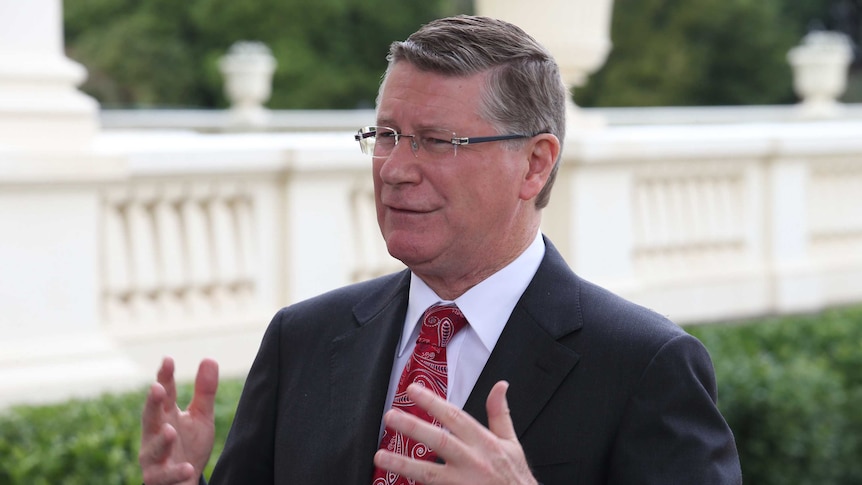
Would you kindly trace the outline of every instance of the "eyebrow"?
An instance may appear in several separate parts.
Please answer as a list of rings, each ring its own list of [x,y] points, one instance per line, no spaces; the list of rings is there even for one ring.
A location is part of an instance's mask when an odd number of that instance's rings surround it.
[[[436,125],[422,123],[414,127],[413,132],[432,130],[439,131],[449,133],[455,133],[455,130],[454,130]],[[393,128],[400,133],[401,131],[400,125],[393,120],[389,119],[378,119],[375,126],[379,126]]]
[[[384,118],[376,118],[375,125],[376,126],[384,126],[393,127],[398,124],[393,122],[395,121],[390,119]]]

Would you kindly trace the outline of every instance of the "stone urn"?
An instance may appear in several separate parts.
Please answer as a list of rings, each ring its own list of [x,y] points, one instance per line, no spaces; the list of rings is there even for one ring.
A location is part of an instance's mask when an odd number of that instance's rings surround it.
[[[853,57],[851,42],[845,34],[837,32],[821,31],[814,31],[804,37],[801,44],[788,51],[787,57],[793,72],[793,84],[795,92],[800,98],[800,109],[804,116],[811,117],[832,117],[840,111],[840,105],[837,100],[844,92],[847,86],[848,70]]]
[[[610,35],[613,0],[533,0],[528,2],[521,0],[475,0],[477,14],[508,21],[519,26],[548,48],[559,64],[564,82],[572,90],[585,84],[588,76],[604,65],[612,45]],[[587,118],[577,109],[570,95],[568,116],[570,125],[581,126],[597,124],[600,120]]]
[[[234,124],[240,126],[263,126],[267,124],[269,117],[269,112],[262,105],[270,98],[272,87],[272,79],[276,65],[276,61],[268,47],[261,42],[241,41],[233,44],[229,49],[226,55],[219,60],[219,67],[224,79],[224,87],[226,95],[231,104],[231,116]]]

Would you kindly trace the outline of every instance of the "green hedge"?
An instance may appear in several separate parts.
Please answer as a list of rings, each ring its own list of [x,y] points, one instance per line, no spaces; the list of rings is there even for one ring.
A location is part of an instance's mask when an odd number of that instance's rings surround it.
[[[742,323],[688,327],[689,331],[703,341],[712,354],[719,384],[719,404],[736,436],[746,484],[842,485],[862,483],[862,353],[862,307],[828,310],[818,315],[768,319]],[[74,401],[59,405],[15,408],[0,416],[0,485],[84,484],[101,483],[138,485],[141,481],[137,463],[137,450],[140,437],[139,418],[145,391],[121,395],[109,395],[89,401]],[[210,469],[220,451],[243,383],[237,381],[223,381],[216,401],[217,437]],[[180,389],[180,402],[189,402],[190,388],[186,385]]]
[[[91,400],[78,400],[56,405],[13,408],[10,412],[0,415],[0,485],[67,485],[118,484],[139,485],[142,481],[137,459],[140,437],[140,415],[145,399],[146,390],[120,395],[107,395]],[[220,384],[215,406],[216,422],[216,442],[206,473],[208,477],[223,446],[242,387],[242,381],[224,379]],[[191,396],[191,385],[183,385],[178,388],[178,402],[187,403]]]
[[[719,405],[735,434],[746,483],[761,485],[837,485],[862,483],[862,395],[862,307],[829,310],[817,315],[765,319],[732,326],[716,325],[688,328],[690,332],[702,340],[713,356],[719,388]]]

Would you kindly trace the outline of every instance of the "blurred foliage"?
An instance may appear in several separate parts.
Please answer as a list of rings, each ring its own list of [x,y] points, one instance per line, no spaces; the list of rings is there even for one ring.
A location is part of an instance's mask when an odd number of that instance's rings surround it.
[[[119,395],[107,395],[91,400],[77,400],[54,405],[14,408],[0,415],[0,485],[70,485],[115,484],[139,485],[142,481],[137,459],[140,440],[140,415],[145,398],[145,390]],[[215,406],[216,426],[215,446],[206,473],[208,477],[222,450],[242,387],[242,381],[224,380],[220,384]],[[191,397],[192,385],[183,385],[178,388],[178,403],[188,403]]]
[[[719,406],[735,434],[745,482],[761,485],[845,485],[862,483],[862,408],[862,307],[831,310],[815,315],[767,319],[735,325],[713,325],[686,329],[701,340],[712,354],[718,382]]]
[[[641,0],[615,0],[612,28],[613,48],[604,67],[591,77],[587,86],[575,90],[575,101],[582,106],[658,106],[772,104],[796,102],[792,87],[792,73],[785,56],[811,28],[854,28],[844,25],[848,17],[835,5],[856,3],[858,12],[859,0]],[[861,26],[856,24],[856,37]]]
[[[256,40],[268,44],[278,62],[269,108],[280,109],[342,108],[372,107],[390,42],[404,38],[430,19],[474,11],[470,0],[384,1],[373,6],[353,0],[185,0],[78,0],[64,3],[67,54],[87,66],[91,76],[81,88],[98,99],[105,107],[225,107],[218,60],[236,40]],[[861,0],[615,0],[612,31],[613,48],[605,66],[574,94],[581,106],[654,106],[765,104],[795,102],[786,54],[813,27],[852,29],[858,42]],[[852,83],[845,100],[862,101],[857,85]]]
[[[327,108],[349,108],[373,106],[380,77],[386,65],[385,56],[391,41],[404,38],[431,19],[462,12],[464,2],[453,0],[428,0],[421,2],[384,1],[372,5],[351,0],[186,0],[77,0],[64,3],[65,41],[68,55],[88,67],[89,77],[81,89],[97,98],[106,107],[221,107],[226,105],[217,61],[235,41],[246,40],[262,41],[269,46],[278,63],[273,82],[273,95],[267,106],[276,109]]]

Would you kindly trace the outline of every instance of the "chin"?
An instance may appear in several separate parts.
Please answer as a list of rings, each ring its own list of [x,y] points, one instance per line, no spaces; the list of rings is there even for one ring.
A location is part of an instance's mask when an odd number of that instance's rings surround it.
[[[420,244],[423,241],[415,241],[408,238],[391,236],[385,238],[388,252],[394,258],[399,260],[409,267],[415,266],[428,259],[427,254],[428,250]]]

